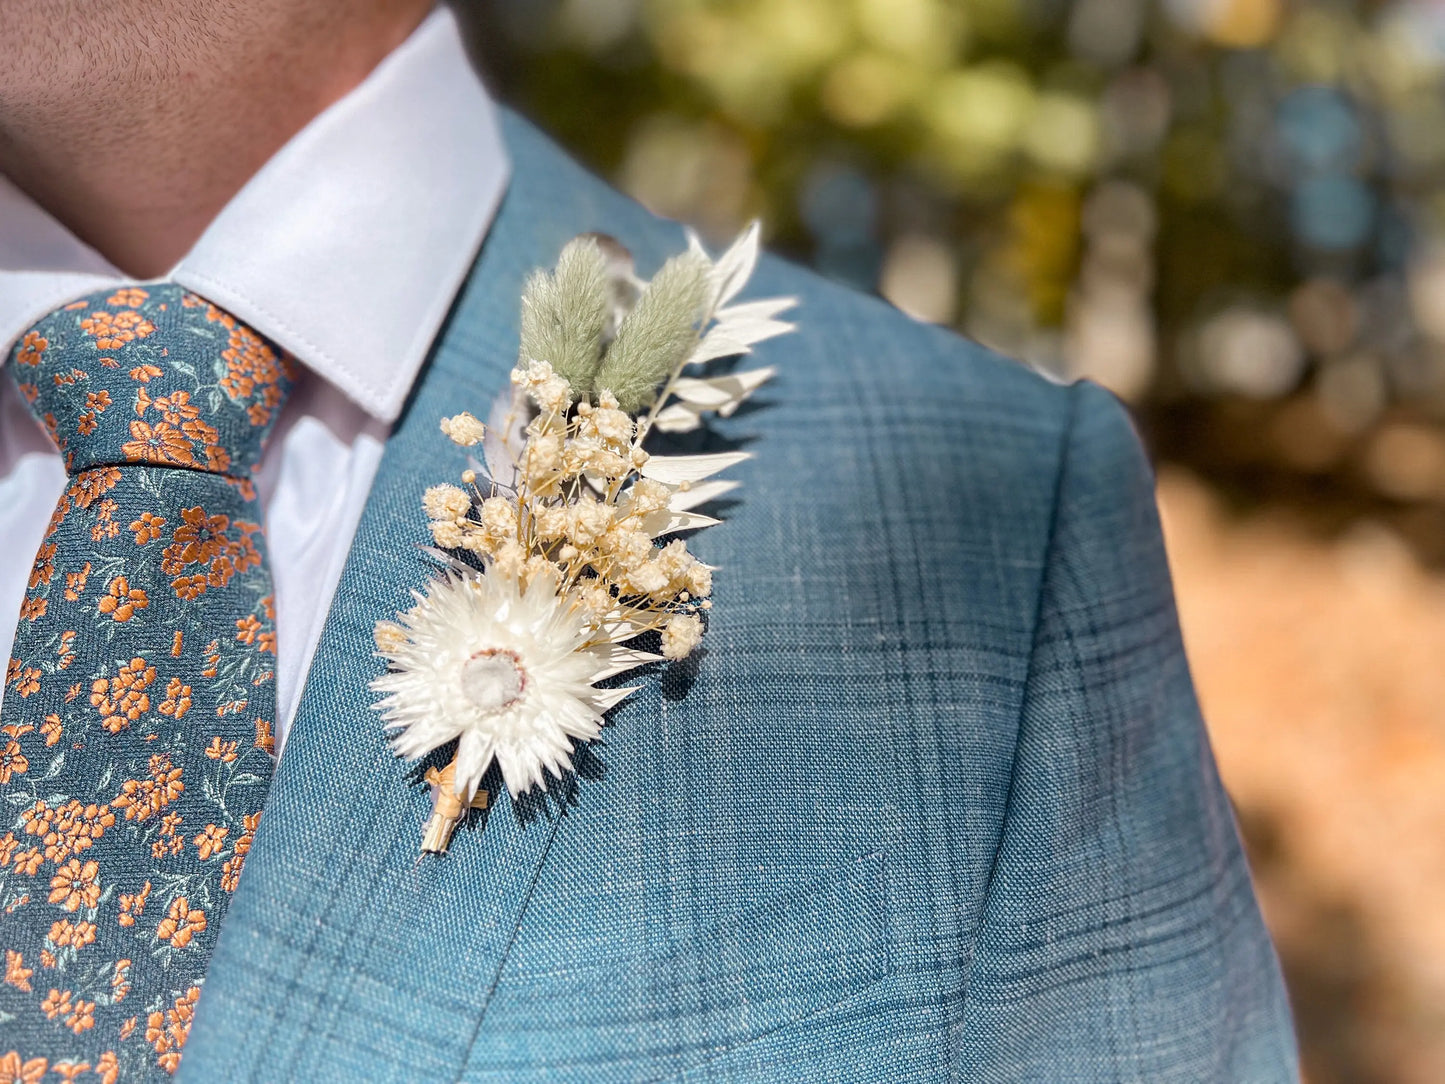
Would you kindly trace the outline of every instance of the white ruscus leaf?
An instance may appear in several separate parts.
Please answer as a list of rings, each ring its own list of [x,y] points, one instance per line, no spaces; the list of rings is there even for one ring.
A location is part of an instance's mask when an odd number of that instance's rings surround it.
[[[699,410],[712,410],[725,417],[729,416],[759,387],[775,374],[776,368],[771,366],[708,379],[681,378],[674,382],[672,392],[681,401]]]
[[[678,456],[651,456],[638,471],[642,476],[673,485],[700,481],[722,470],[751,458],[751,452],[728,452],[700,455]]]
[[[721,520],[695,512],[685,511],[678,512],[666,509],[649,514],[640,520],[641,529],[654,539],[682,531],[702,528],[718,524]]]
[[[662,432],[675,433],[690,432],[700,427],[701,421],[699,410],[685,403],[677,402],[660,411],[654,422],[654,427]]]
[[[687,489],[678,489],[672,496],[667,507],[673,511],[686,511],[716,499],[737,488],[741,484],[735,480],[718,479],[690,485]]]
[[[720,258],[714,263],[711,278],[712,289],[711,308],[716,309],[724,305],[741,290],[751,275],[758,257],[760,232],[760,221],[754,220]]]

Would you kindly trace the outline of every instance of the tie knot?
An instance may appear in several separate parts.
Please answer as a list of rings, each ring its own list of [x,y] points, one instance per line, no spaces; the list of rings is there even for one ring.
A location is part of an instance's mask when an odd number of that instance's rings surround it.
[[[40,320],[12,349],[10,367],[31,412],[43,423],[73,473],[100,466],[144,464],[178,467],[247,478],[255,466],[295,375],[291,359],[278,347],[204,299],[171,283],[101,292],[69,304]]]

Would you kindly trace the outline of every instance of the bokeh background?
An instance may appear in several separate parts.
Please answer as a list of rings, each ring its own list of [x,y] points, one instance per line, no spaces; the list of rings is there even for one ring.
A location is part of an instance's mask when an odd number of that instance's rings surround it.
[[[1445,1081],[1445,282],[1445,5],[1418,0],[470,0],[465,6],[494,89],[653,210],[691,222],[715,241],[762,215],[773,248],[1045,370],[1104,383],[1130,404],[1159,467],[1159,493],[1188,646],[1213,740],[1247,839],[1263,904],[1286,966],[1311,1084]]]

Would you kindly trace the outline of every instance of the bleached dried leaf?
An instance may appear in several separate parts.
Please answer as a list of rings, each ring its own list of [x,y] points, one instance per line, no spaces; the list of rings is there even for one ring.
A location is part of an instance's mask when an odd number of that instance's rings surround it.
[[[795,330],[795,324],[777,320],[747,317],[716,323],[706,334],[688,357],[687,365],[698,365],[714,359],[741,355],[750,353],[752,345]]]
[[[672,392],[683,402],[699,410],[713,410],[725,417],[729,416],[759,387],[775,374],[776,368],[770,366],[707,379],[681,378],[674,382]]]
[[[714,292],[711,307],[715,310],[723,306],[742,289],[751,275],[758,257],[760,232],[760,222],[755,219],[713,265],[711,280]]]
[[[727,333],[726,329],[714,326],[699,342],[687,359],[686,365],[700,365],[713,360],[750,353],[749,344]]]
[[[651,456],[639,471],[642,476],[673,485],[700,481],[722,470],[751,458],[751,452],[727,452],[699,455],[677,456]]]
[[[721,520],[699,513],[689,511],[675,512],[667,508],[643,517],[640,522],[641,529],[654,539],[682,531],[702,528],[718,524]]]
[[[521,390],[509,385],[494,401],[490,410],[482,445],[486,472],[497,484],[514,489],[517,480],[515,463],[520,461],[525,447],[526,438],[525,429],[530,416],[530,407]]]
[[[789,296],[757,299],[728,306],[715,312],[714,317],[718,322],[769,320],[794,307],[798,304],[797,298]]]
[[[693,228],[689,226],[684,228],[685,235],[688,247],[688,251],[700,256],[707,257],[712,262],[703,245],[699,236]]]
[[[797,326],[787,321],[769,319],[746,318],[719,323],[717,326],[725,331],[728,337],[749,347],[766,340],[795,330]]]
[[[669,501],[668,508],[676,512],[686,511],[716,499],[738,487],[740,483],[735,480],[718,479],[690,485],[687,489],[678,489]]]
[[[421,551],[444,565],[453,571],[464,574],[471,574],[476,571],[469,565],[453,557],[440,548],[427,545],[418,546]]]
[[[670,405],[659,413],[654,422],[654,426],[661,431],[672,433],[690,432],[698,428],[701,422],[698,410],[687,403],[678,402]]]

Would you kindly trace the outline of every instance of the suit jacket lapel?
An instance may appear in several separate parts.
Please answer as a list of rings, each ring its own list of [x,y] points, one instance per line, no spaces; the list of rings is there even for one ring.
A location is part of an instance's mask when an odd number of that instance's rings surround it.
[[[526,272],[553,259],[566,239],[584,230],[627,226],[661,246],[677,244],[676,234],[661,238],[655,220],[582,173],[523,124],[508,116],[505,126],[514,161],[514,180],[477,263],[384,454],[251,850],[212,963],[181,1071],[185,1080],[367,1078],[405,1066],[410,1079],[453,1080],[461,1073],[528,897],[561,819],[549,805],[496,793],[494,808],[476,817],[444,860],[418,858],[419,831],[431,805],[418,768],[400,763],[389,751],[366,684],[382,670],[371,641],[374,622],[403,608],[433,570],[416,547],[428,540],[419,501],[424,487],[458,476],[467,456],[437,432],[438,417],[466,408],[481,414],[504,384],[515,358],[517,305]]]

